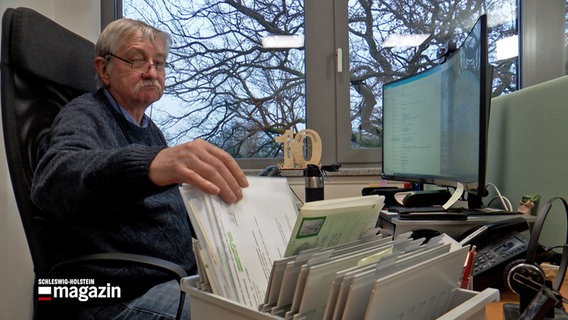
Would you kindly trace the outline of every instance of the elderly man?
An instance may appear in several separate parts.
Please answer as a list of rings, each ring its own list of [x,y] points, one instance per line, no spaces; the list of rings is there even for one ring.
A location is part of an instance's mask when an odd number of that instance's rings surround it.
[[[242,199],[242,189],[248,185],[245,175],[231,156],[222,150],[202,140],[193,141],[168,148],[162,133],[145,113],[146,108],[162,97],[165,83],[165,62],[168,54],[170,39],[167,34],[140,21],[122,19],[109,24],[102,33],[96,45],[96,57],[94,61],[100,87],[96,92],[83,95],[72,101],[59,113],[49,134],[42,143],[42,156],[33,180],[32,197],[36,205],[45,211],[58,229],[54,231],[56,244],[60,250],[58,258],[62,260],[85,254],[105,252],[123,252],[143,254],[165,259],[181,265],[189,274],[194,274],[196,269],[194,255],[191,248],[191,226],[178,189],[178,183],[189,183],[207,193],[217,195],[230,204]],[[150,269],[121,264],[120,268],[88,266],[74,274],[85,278],[91,278],[101,285],[119,285],[122,289],[122,300],[107,299],[101,304],[82,306],[76,314],[58,315],[82,319],[170,319],[175,316],[179,295],[179,285],[165,274]],[[189,318],[188,306],[185,317]]]

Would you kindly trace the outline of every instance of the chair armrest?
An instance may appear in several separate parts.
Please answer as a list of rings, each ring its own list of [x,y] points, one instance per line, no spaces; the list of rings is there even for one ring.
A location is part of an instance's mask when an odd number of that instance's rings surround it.
[[[79,264],[86,262],[93,262],[102,261],[115,262],[119,261],[132,263],[153,268],[159,270],[164,271],[169,274],[174,276],[179,280],[188,276],[187,272],[179,265],[166,260],[154,257],[136,254],[124,253],[100,253],[96,254],[93,254],[81,256],[76,258],[63,261],[52,267],[50,273],[58,269],[66,267],[70,265]]]

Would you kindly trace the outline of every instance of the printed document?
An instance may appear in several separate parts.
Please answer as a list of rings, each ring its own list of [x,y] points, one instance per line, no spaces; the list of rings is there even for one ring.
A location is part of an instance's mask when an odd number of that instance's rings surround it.
[[[216,196],[208,195],[189,185],[180,186],[180,190],[198,239],[201,243],[204,260],[213,291],[218,294],[256,309],[264,300],[273,262],[282,258],[295,221],[297,217],[297,208],[286,178],[262,177],[249,177],[249,187],[243,189],[244,199],[235,204],[228,205]]]

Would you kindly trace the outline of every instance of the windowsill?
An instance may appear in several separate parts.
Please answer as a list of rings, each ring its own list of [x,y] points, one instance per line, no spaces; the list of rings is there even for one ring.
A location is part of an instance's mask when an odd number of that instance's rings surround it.
[[[373,168],[341,168],[336,172],[326,172],[329,177],[334,177],[348,176],[352,177],[361,176],[381,176],[381,169],[377,167]],[[280,170],[280,176],[289,177],[299,177],[303,176],[303,169],[294,169],[292,170]],[[248,169],[244,169],[245,174],[250,176],[259,175],[263,170]]]

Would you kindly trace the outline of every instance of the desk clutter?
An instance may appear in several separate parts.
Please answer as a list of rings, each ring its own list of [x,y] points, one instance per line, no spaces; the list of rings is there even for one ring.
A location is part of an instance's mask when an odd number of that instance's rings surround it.
[[[507,283],[513,292],[519,295],[520,301],[519,306],[509,305],[504,306],[505,314],[510,320],[512,315],[520,314],[516,319],[526,320],[539,319],[566,319],[568,315],[564,309],[563,302],[568,301],[561,295],[561,288],[563,284],[568,266],[568,228],[566,232],[566,240],[563,246],[559,246],[562,250],[560,262],[553,277],[548,276],[543,264],[542,256],[547,256],[548,249],[540,250],[540,234],[554,201],[562,202],[566,219],[568,219],[568,202],[563,197],[552,197],[539,210],[535,224],[532,230],[528,244],[526,258],[513,261],[510,265],[507,272]]]
[[[392,237],[379,232],[377,222],[384,204],[384,197],[375,195],[315,201],[305,204],[295,212],[295,202],[285,179],[264,177],[250,178],[244,199],[236,205],[227,205],[217,197],[205,194],[189,186],[181,186],[180,190],[196,233],[194,246],[199,276],[182,279],[181,286],[191,297],[190,309],[194,319],[369,319],[484,319],[486,304],[499,299],[499,290],[488,288],[480,292],[470,290],[473,262],[471,246],[462,244],[446,233],[430,237],[418,237],[412,232],[404,232]]]
[[[304,204],[298,212],[295,201],[285,178],[265,177],[249,177],[249,186],[244,191],[244,198],[236,204],[228,205],[215,196],[206,194],[191,186],[181,186],[180,191],[185,201],[189,217],[195,230],[196,237],[199,241],[194,248],[199,273],[214,293],[250,307],[256,307],[263,301],[273,262],[311,248],[327,248],[340,244],[348,243],[369,235],[376,236],[377,232],[375,225],[383,204],[383,198],[377,195],[315,201]]]
[[[384,196],[373,195],[310,202],[298,209],[285,179],[262,177],[250,179],[244,200],[235,205],[227,205],[219,199],[188,186],[179,186],[196,233],[194,247],[199,275],[181,280],[182,289],[191,296],[190,308],[193,319],[284,319],[288,320],[319,319],[485,319],[485,304],[499,300],[499,282],[482,280],[481,275],[490,273],[521,258],[507,273],[507,284],[521,297],[518,307],[508,305],[502,310],[507,314],[524,314],[535,309],[542,314],[552,314],[562,310],[554,307],[564,299],[558,293],[565,273],[560,271],[550,291],[544,283],[545,276],[535,277],[536,246],[544,220],[554,200],[562,200],[568,218],[568,205],[563,198],[553,198],[541,209],[536,217],[505,214],[467,215],[467,219],[437,220],[400,219],[399,213],[383,210]],[[560,269],[565,270],[568,265],[568,243],[563,248]],[[534,221],[530,240],[523,235]],[[543,298],[544,303],[533,303],[534,296]],[[427,233],[415,231],[433,228],[437,231]]]
[[[469,247],[463,246],[445,234],[432,238],[426,242],[424,238],[414,239],[408,233],[395,238],[384,238],[379,235],[325,249],[308,249],[297,254],[274,261],[264,300],[256,309],[212,293],[206,275],[182,279],[182,289],[190,294],[192,318],[225,319],[385,319],[484,319],[485,304],[499,299],[499,290],[490,288],[480,292],[459,288],[464,270],[464,262],[470,251]]]
[[[293,196],[289,195],[286,180],[252,179],[247,192],[254,192],[256,201],[252,203],[242,202],[237,206],[222,204],[218,198],[202,194],[185,186],[180,186],[192,223],[197,227],[194,248],[198,265],[198,276],[185,278],[181,282],[182,290],[190,294],[192,317],[214,319],[402,319],[485,319],[485,304],[499,300],[499,290],[495,288],[475,289],[475,257],[488,256],[483,249],[492,248],[491,255],[503,253],[502,248],[507,248],[507,260],[526,254],[526,258],[514,264],[507,274],[508,286],[521,297],[521,305],[505,309],[523,314],[535,310],[542,315],[558,313],[557,305],[566,300],[558,294],[568,263],[568,242],[562,246],[562,257],[557,278],[550,287],[546,282],[546,277],[534,272],[540,231],[553,201],[561,199],[568,219],[568,204],[562,197],[553,198],[540,210],[529,239],[520,236],[530,223],[525,216],[513,218],[509,215],[492,215],[491,223],[481,223],[481,216],[468,216],[468,220],[429,220],[465,237],[461,239],[445,232],[420,236],[411,231],[405,232],[400,228],[410,221],[414,229],[422,222],[398,219],[382,210],[385,198],[377,195],[309,202],[296,213]],[[384,233],[387,229],[380,225],[382,215],[396,226],[394,234]],[[541,319],[536,316],[522,319]],[[473,231],[470,224],[478,225]],[[532,297],[542,298],[540,303]]]

